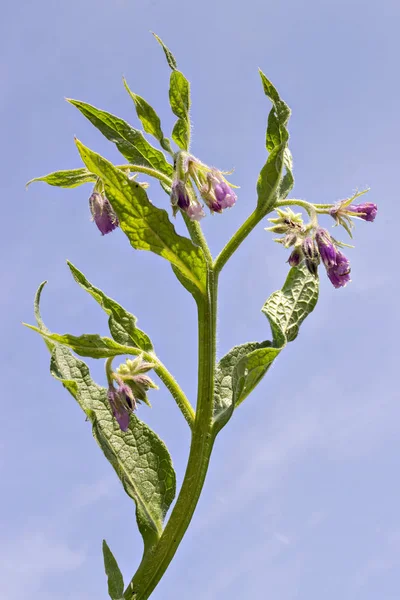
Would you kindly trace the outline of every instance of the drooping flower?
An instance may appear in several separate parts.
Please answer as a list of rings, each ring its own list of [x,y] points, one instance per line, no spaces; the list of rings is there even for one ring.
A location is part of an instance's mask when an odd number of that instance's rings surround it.
[[[344,286],[351,281],[350,272],[351,272],[350,263],[348,259],[337,249],[336,258],[336,264],[326,269],[328,277],[335,288],[345,287]]]
[[[190,154],[182,151],[175,155],[175,173],[172,185],[171,194],[171,203],[173,208],[174,216],[179,208],[186,212],[191,220],[198,220],[205,216],[202,206],[196,196],[192,182],[194,183],[203,199],[211,211],[221,213],[224,209],[232,207],[235,203],[237,198],[231,187],[221,171],[213,167],[209,167]]]
[[[104,194],[94,191],[89,199],[89,204],[92,217],[102,235],[109,233],[119,226],[118,219],[109,201]]]
[[[205,175],[205,182],[201,183],[204,179],[204,170],[200,168],[199,172],[197,174],[197,179],[200,183],[199,189],[201,196],[207,205],[211,212],[221,213],[225,208],[230,208],[235,204],[237,197],[220,171],[212,167]]]
[[[202,206],[193,193],[190,193],[189,189],[184,180],[175,177],[172,184],[171,191],[171,204],[175,215],[179,208],[185,212],[186,212],[190,219],[193,220],[198,221],[205,216]]]
[[[322,228],[318,228],[316,231],[315,237],[322,262],[327,269],[332,267],[337,264],[337,255],[338,251],[331,237],[327,231]]]
[[[117,421],[122,431],[127,431],[129,425],[130,415],[137,407],[135,398],[130,387],[121,380],[123,379],[117,379],[118,386],[116,390],[114,385],[110,382],[107,395],[112,411],[113,415]]]

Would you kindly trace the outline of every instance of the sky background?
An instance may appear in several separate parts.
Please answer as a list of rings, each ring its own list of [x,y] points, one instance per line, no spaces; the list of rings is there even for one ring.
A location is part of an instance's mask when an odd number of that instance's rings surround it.
[[[71,97],[92,103],[138,125],[132,102],[122,86],[122,77],[156,108],[168,133],[174,121],[168,106],[168,70],[163,53],[148,31],[156,31],[176,55],[179,67],[192,82],[193,154],[225,171],[235,166],[234,182],[241,186],[236,208],[202,222],[214,255],[254,208],[256,177],[265,160],[265,125],[270,106],[259,81],[257,67],[261,67],[293,110],[290,128],[296,183],[293,195],[316,202],[332,202],[349,196],[357,188],[372,187],[367,200],[380,203],[376,224],[357,222],[354,250],[347,251],[352,263],[352,283],[343,290],[332,289],[321,268],[321,296],[315,311],[303,325],[298,339],[282,353],[264,381],[238,411],[218,439],[207,482],[191,526],[169,570],[152,596],[156,600],[238,600],[242,598],[293,600],[397,600],[400,596],[400,448],[398,231],[399,51],[400,4],[395,0],[339,0],[215,2],[91,0],[23,2],[6,5],[0,27],[2,215],[1,373],[3,384],[1,451],[0,597],[5,599],[88,600],[107,597],[100,542],[106,537],[128,582],[140,559],[142,548],[131,502],[91,436],[90,427],[76,403],[48,373],[49,354],[39,337],[19,324],[33,321],[32,300],[39,282],[48,279],[41,306],[45,322],[55,332],[107,334],[107,320],[99,306],[75,284],[64,261],[68,258],[94,283],[136,315],[164,361],[193,401],[196,384],[196,325],[193,299],[179,286],[167,262],[149,253],[133,251],[120,230],[103,238],[90,220],[88,201],[90,186],[65,191],[38,183],[25,192],[25,181],[55,170],[81,166],[72,136],[116,162],[121,162],[116,149],[62,98]],[[287,254],[260,225],[237,253],[221,277],[218,352],[221,357],[233,344],[268,338],[270,328],[260,310],[266,298],[285,282]],[[163,389],[151,393],[153,408],[141,407],[139,414],[167,442],[181,483],[188,452],[189,431],[172,398]],[[154,182],[148,192],[158,206],[169,204]],[[90,361],[94,378],[104,385],[103,362]]]

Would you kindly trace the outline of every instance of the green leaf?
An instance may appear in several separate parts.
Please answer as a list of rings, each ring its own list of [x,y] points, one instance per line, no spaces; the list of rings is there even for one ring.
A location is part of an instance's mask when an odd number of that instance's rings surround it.
[[[69,188],[73,188],[86,183],[92,183],[97,180],[97,176],[92,173],[85,168],[78,168],[80,169],[65,170],[57,171],[41,177],[34,178],[27,182],[26,186],[28,186],[34,182],[45,182],[50,185],[58,187]]]
[[[287,146],[289,137],[287,126],[291,111],[287,105],[280,97],[276,89],[260,69],[260,74],[265,94],[271,101],[273,105],[268,118],[268,122],[266,138],[266,145],[269,155],[267,160],[260,173],[257,183],[258,203],[257,205],[259,210],[266,214],[273,208],[277,198],[285,198],[293,186],[294,182],[292,171],[292,158]]]
[[[276,331],[276,325],[283,333],[289,343],[297,337],[299,330],[301,324],[314,308],[318,300],[319,288],[319,280],[308,272],[307,267],[301,266],[291,269],[282,289],[275,292],[270,296],[262,308],[262,312],[268,317],[272,329]],[[276,341],[280,342],[275,333],[274,337]]]
[[[98,288],[92,285],[78,269],[68,261],[66,261],[76,282],[94,298],[109,316],[109,326],[111,334],[115,341],[123,345],[136,347],[148,352],[153,351],[153,346],[149,337],[135,325],[137,320],[135,316],[128,312],[119,304],[107,296]]]
[[[174,174],[172,165],[168,163],[164,154],[150,144],[139,130],[135,129],[125,121],[108,112],[99,109],[89,104],[75,100],[68,99],[69,102],[78,108],[81,112],[108,140],[116,144],[117,148],[126,159],[132,163],[153,168],[170,177]]]
[[[178,119],[175,124],[173,128],[172,134],[172,138],[179,147],[183,150],[188,150],[190,142],[190,125],[188,121],[184,119]]]
[[[170,455],[164,443],[150,428],[132,414],[128,432],[122,432],[111,413],[106,389],[97,385],[92,379],[87,365],[78,359],[65,347],[57,343],[51,343],[51,372],[54,377],[62,382],[64,386],[74,397],[92,424],[94,437],[115,470],[127,494],[135,501],[137,522],[144,541],[146,554],[160,538],[165,516],[175,496],[176,479]],[[39,305],[43,283],[39,288],[35,298],[35,313],[41,335],[46,337],[48,330],[41,319]]]
[[[165,210],[159,209],[150,202],[144,189],[115,167],[107,160],[92,151],[77,141],[77,145],[83,161],[87,167],[98,175],[104,183],[107,197],[111,203],[117,215],[122,229],[129,239],[132,246],[137,249],[150,250],[162,256],[168,260],[181,272],[184,277],[197,287],[203,295],[206,290],[206,278],[207,274],[206,263],[202,250],[188,239],[177,234]]]
[[[173,71],[177,68],[177,63],[175,58],[173,54],[172,53],[163,42],[159,36],[154,33],[153,34],[154,36],[163,49],[167,60],[168,64]]]
[[[71,334],[60,334],[43,331],[40,327],[36,327],[28,324],[24,324],[29,328],[41,334],[45,340],[67,346],[73,350],[79,355],[85,357],[89,357],[97,359],[125,355],[136,355],[139,353],[133,351],[131,346],[126,346],[118,343],[112,339],[107,337],[103,337],[98,334],[84,334],[79,336],[75,336]]]
[[[146,100],[131,91],[125,79],[124,80],[124,86],[131,97],[135,105],[137,115],[141,122],[145,132],[155,137],[159,141],[161,145],[167,152],[172,153],[172,151],[169,140],[165,138],[161,126],[161,122],[159,117],[156,112]]]
[[[190,104],[190,84],[183,74],[180,71],[174,70],[171,74],[170,81],[169,96],[171,108],[173,112],[178,118],[178,119],[173,128],[172,137],[179,147],[184,150],[188,150],[190,143],[190,120],[189,116]]]
[[[109,595],[112,600],[122,600],[124,591],[124,584],[123,577],[116,560],[109,547],[105,539],[103,540],[102,551],[103,549],[104,566],[108,581],[108,591]]]
[[[265,375],[275,359],[286,345],[297,337],[300,325],[306,317],[314,308],[318,299],[319,284],[318,279],[311,275],[305,267],[291,268],[282,290],[272,293],[261,310],[269,320],[273,336],[273,342],[251,342],[232,348],[219,362],[216,368],[214,407],[215,433],[219,431],[229,420],[234,410],[251,392]]]
[[[135,501],[138,526],[144,540],[146,553],[157,542],[161,534],[165,515],[175,496],[175,475],[167,448],[157,435],[134,415],[132,414],[128,431],[122,432],[110,411],[106,389],[99,386],[92,380],[87,365],[72,355],[67,348],[56,344],[51,359],[51,373],[56,379],[60,380],[77,401],[92,424],[94,437],[118,475],[127,494]]]

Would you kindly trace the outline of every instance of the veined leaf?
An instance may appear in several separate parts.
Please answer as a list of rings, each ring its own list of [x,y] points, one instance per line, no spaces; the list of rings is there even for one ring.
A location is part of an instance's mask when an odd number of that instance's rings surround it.
[[[124,591],[124,583],[122,574],[119,568],[118,564],[107,543],[104,539],[102,548],[103,550],[104,566],[108,581],[108,591],[109,595],[112,600],[122,600]]]
[[[89,104],[75,100],[69,99],[68,101],[79,109],[84,116],[110,141],[116,144],[117,148],[128,161],[135,164],[146,166],[153,168],[168,176],[172,177],[173,171],[173,166],[168,163],[164,154],[150,144],[139,130],[135,129],[125,121],[108,112],[99,109]]]
[[[122,483],[127,494],[135,501],[138,526],[143,537],[146,553],[156,543],[161,534],[165,515],[175,495],[175,475],[169,454],[164,444],[152,430],[132,414],[128,431],[122,432],[112,415],[109,408],[106,389],[99,386],[91,379],[87,365],[72,355],[68,349],[56,343],[51,360],[51,372],[54,377],[60,380],[77,401],[91,422],[94,437],[115,470]]]
[[[150,551],[161,535],[165,515],[175,496],[176,480],[171,458],[165,445],[157,435],[134,415],[132,414],[128,431],[122,432],[111,414],[106,389],[97,385],[92,379],[87,365],[73,355],[65,346],[52,342],[49,349],[52,350],[51,363],[51,372],[54,377],[62,382],[64,386],[74,397],[92,424],[94,437],[115,470],[127,494],[135,501],[138,526],[144,541],[145,553]],[[39,307],[40,296],[44,283],[39,288],[35,300],[35,313],[41,335],[46,337],[48,331],[41,318]]]
[[[259,210],[266,214],[273,208],[277,198],[285,198],[293,186],[294,182],[292,171],[292,158],[287,146],[289,137],[287,126],[291,111],[287,105],[280,97],[276,89],[260,69],[260,74],[265,94],[271,101],[273,105],[268,118],[268,122],[266,138],[266,145],[269,155],[267,160],[260,173],[257,183],[258,203],[257,205]]]
[[[155,137],[159,141],[161,145],[167,152],[172,153],[171,146],[169,140],[165,138],[161,127],[161,122],[159,117],[156,112],[146,100],[131,91],[125,79],[124,80],[124,85],[135,105],[136,113],[142,124],[145,132]]]
[[[282,289],[275,292],[271,295],[263,306],[262,311],[269,319],[273,333],[276,326],[283,332],[288,342],[292,341],[297,337],[299,330],[301,324],[314,308],[318,300],[319,288],[319,279],[311,275],[305,266],[300,266],[291,269],[289,273]],[[275,333],[274,334],[274,341],[279,342]]]
[[[178,119],[174,126],[172,134],[172,138],[179,147],[184,150],[188,150],[190,143],[190,119],[189,115],[190,105],[190,84],[183,74],[179,71],[173,70],[170,77],[170,81],[169,96],[171,108],[173,112],[178,118]]]
[[[85,168],[79,168],[77,169],[57,171],[41,177],[34,178],[27,182],[26,186],[28,186],[34,182],[44,182],[53,186],[65,188],[73,188],[88,183],[96,182],[97,176]]]
[[[77,141],[77,145],[83,161],[87,167],[98,175],[104,183],[107,197],[111,203],[118,217],[121,228],[129,239],[132,246],[137,249],[150,250],[162,256],[168,260],[193,284],[204,294],[206,289],[206,262],[201,249],[193,244],[189,239],[178,235],[169,219],[166,211],[156,207],[150,202],[144,189],[115,167],[107,160],[92,151]]]
[[[282,290],[273,293],[263,306],[262,311],[268,318],[271,326],[273,337],[273,342],[251,342],[232,348],[219,362],[216,368],[214,407],[215,433],[219,431],[230,418],[234,410],[251,392],[262,379],[276,358],[288,342],[292,341],[297,337],[300,325],[315,306],[318,298],[319,282],[305,267],[291,268]]]
[[[121,344],[136,347],[148,352],[153,351],[153,346],[149,337],[135,325],[137,321],[136,317],[127,311],[115,301],[104,294],[104,292],[90,283],[82,273],[73,265],[68,261],[66,261],[76,282],[93,297],[109,316],[109,326],[111,334],[115,341]]]

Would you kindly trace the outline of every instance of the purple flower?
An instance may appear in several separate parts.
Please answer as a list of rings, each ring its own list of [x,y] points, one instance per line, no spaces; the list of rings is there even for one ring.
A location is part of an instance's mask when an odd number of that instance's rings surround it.
[[[356,213],[356,216],[366,221],[370,222],[374,222],[377,212],[377,205],[373,203],[366,202],[361,204],[355,205],[350,204],[347,208],[348,213]]]
[[[200,192],[202,197],[211,211],[221,213],[224,209],[232,207],[235,204],[237,197],[224,178],[220,171],[212,167],[209,172],[207,172],[205,184],[200,186]]]
[[[326,269],[328,277],[335,288],[344,287],[347,283],[351,281],[350,276],[350,272],[351,270],[349,261],[341,252],[337,250],[336,253],[336,264]]]
[[[316,232],[316,240],[318,248],[322,261],[324,265],[327,269],[332,267],[337,264],[337,250],[335,245],[331,237],[328,232],[324,229],[318,228]]]
[[[171,203],[175,214],[179,208],[186,213],[191,220],[197,221],[205,216],[203,209],[197,198],[193,198],[183,180],[176,177],[172,183],[171,194]]]
[[[292,252],[289,257],[288,262],[291,267],[297,267],[300,263],[303,257],[303,255],[300,248],[296,247]]]
[[[93,192],[89,199],[89,204],[93,220],[96,224],[102,235],[109,233],[119,226],[118,219],[108,199],[103,195],[97,192]]]
[[[113,415],[117,421],[122,431],[127,431],[129,425],[130,415],[136,408],[136,402],[131,388],[121,380],[118,380],[118,387],[116,390],[112,384],[110,384],[107,395]]]

